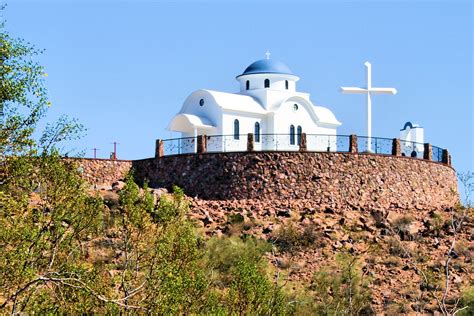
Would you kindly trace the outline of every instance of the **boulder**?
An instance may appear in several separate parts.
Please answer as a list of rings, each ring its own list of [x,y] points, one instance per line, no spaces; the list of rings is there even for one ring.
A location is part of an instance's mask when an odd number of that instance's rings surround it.
[[[123,189],[125,187],[126,183],[122,181],[119,180],[119,181],[114,182],[112,185],[112,190],[115,191],[119,191]]]

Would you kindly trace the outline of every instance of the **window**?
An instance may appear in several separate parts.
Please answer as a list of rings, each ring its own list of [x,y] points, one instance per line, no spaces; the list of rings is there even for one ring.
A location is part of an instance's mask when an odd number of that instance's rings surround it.
[[[255,136],[255,142],[260,142],[260,126],[259,122],[256,122],[255,124],[255,128],[254,132]]]
[[[265,79],[264,83],[264,87],[266,88],[270,88],[270,80],[269,79]]]
[[[295,145],[295,129],[294,125],[291,125],[290,128],[290,145]]]
[[[294,104],[293,107],[293,111],[295,111],[295,113],[298,109],[298,104]]]
[[[302,132],[302,128],[303,127],[299,126],[297,128],[297,144],[300,145],[301,145],[301,138]]]
[[[239,133],[240,135],[239,128],[239,121],[240,120],[236,119],[234,121],[234,139],[238,140],[239,138]]]
[[[289,87],[289,83],[288,80],[285,80],[285,87],[288,91]]]
[[[246,82],[246,90],[249,90],[250,86],[250,83],[248,79]]]
[[[201,106],[205,105],[204,104],[204,99],[200,99],[199,104]]]

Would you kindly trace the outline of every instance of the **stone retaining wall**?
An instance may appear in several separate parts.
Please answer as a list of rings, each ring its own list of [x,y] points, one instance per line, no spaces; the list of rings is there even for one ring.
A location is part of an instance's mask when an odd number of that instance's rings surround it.
[[[205,200],[269,200],[279,204],[288,201],[302,200],[318,207],[322,205],[338,210],[349,209],[444,209],[454,206],[459,201],[455,171],[447,165],[418,159],[385,155],[345,153],[277,152],[242,152],[240,153],[213,153],[170,156],[133,161],[136,176],[139,181],[148,181],[151,187],[164,187],[169,188],[174,184],[182,187],[187,195]]]
[[[99,189],[102,188],[109,188],[115,181],[122,180],[132,167],[132,161],[128,160],[93,159],[85,158],[67,158],[77,164],[79,172],[80,172],[85,180]]]

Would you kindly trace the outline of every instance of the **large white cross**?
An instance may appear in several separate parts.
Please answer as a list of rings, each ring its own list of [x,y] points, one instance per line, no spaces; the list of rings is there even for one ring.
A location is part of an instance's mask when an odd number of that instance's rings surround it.
[[[371,65],[369,62],[365,62],[364,66],[365,65],[367,69],[367,84],[366,88],[350,87],[341,87],[342,93],[349,94],[367,94],[367,127],[368,147],[368,151],[372,153],[372,143],[371,139],[372,135],[372,111],[371,109],[372,105],[371,98],[371,94],[391,94],[393,95],[397,93],[397,90],[394,88],[380,88],[372,87],[371,70]]]

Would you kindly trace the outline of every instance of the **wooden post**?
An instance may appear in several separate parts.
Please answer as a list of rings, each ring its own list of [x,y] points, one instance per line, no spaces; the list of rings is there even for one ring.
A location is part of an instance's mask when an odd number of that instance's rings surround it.
[[[206,135],[198,135],[197,138],[197,153],[200,154],[205,153],[207,150],[207,139]]]
[[[349,152],[353,153],[357,153],[358,151],[358,142],[357,135],[352,134],[352,135],[349,136]]]
[[[425,143],[424,146],[424,153],[423,158],[427,160],[432,160],[433,155],[432,150],[432,145],[428,143]]]
[[[250,151],[254,151],[254,134],[252,133],[248,133],[247,136],[247,151],[252,152]]]
[[[307,151],[307,137],[306,133],[301,133],[300,138],[299,151]]]
[[[394,138],[392,144],[392,155],[397,156],[401,156],[401,144],[400,139],[396,138]]]
[[[155,153],[155,158],[162,157],[164,156],[164,141],[162,139],[158,139],[156,140]]]

